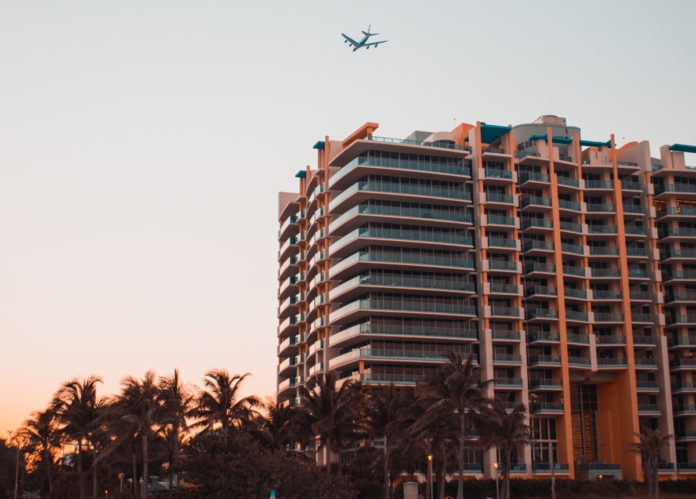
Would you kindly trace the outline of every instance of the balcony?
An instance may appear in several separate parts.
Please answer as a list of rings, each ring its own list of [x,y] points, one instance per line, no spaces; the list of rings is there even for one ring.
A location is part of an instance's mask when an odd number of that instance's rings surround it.
[[[626,337],[621,335],[596,335],[596,341],[598,345],[618,345],[625,346],[626,342]]]
[[[687,357],[689,358],[682,358],[670,361],[669,365],[671,370],[692,370],[696,369],[696,358]]]
[[[614,190],[614,181],[592,180],[585,180],[585,188],[588,190]]]
[[[521,337],[521,331],[499,330],[492,330],[492,339],[496,341],[510,341],[515,342],[519,341]]]
[[[531,232],[541,230],[553,230],[553,225],[552,221],[547,219],[531,218],[527,218],[521,221],[521,230]]]
[[[566,177],[558,175],[557,177],[557,181],[559,188],[562,186],[569,187],[573,187],[571,188],[577,189],[581,186],[579,180],[568,177]]]
[[[569,366],[589,368],[591,365],[591,359],[588,357],[578,356],[574,356],[568,355],[568,362]]]
[[[523,380],[521,378],[505,377],[498,377],[494,379],[494,388],[522,388],[523,384]]]
[[[552,344],[556,344],[560,342],[560,334],[555,332],[541,331],[529,333],[527,339],[528,343],[536,343],[541,344],[545,343]]]
[[[624,369],[627,365],[627,358],[615,358],[611,357],[601,358],[601,357],[597,359],[597,364],[598,368],[611,369],[617,368]]]
[[[673,336],[668,339],[668,346],[670,349],[675,348],[696,348],[696,335],[691,336]]]
[[[537,403],[531,403],[529,407],[529,412],[532,414],[563,414],[563,404],[559,403],[545,402],[539,402]]]
[[[624,314],[620,313],[604,313],[594,312],[594,323],[624,323]],[[597,338],[599,342],[601,336]],[[607,338],[615,338],[610,336]],[[625,345],[625,338],[624,343]]]
[[[529,356],[528,365],[531,367],[557,367],[561,365],[561,360],[560,356],[552,355],[535,355],[530,357]]]
[[[524,267],[523,274],[530,276],[537,274],[546,274],[555,275],[556,271],[556,266],[552,264],[533,263],[528,265]]]
[[[493,356],[493,364],[511,365],[509,364],[516,365],[521,365],[522,361],[522,358],[520,354],[506,354],[494,353]]]
[[[569,344],[590,345],[590,339],[588,335],[567,333],[566,337]]]
[[[557,296],[557,291],[555,287],[547,286],[529,286],[525,291],[525,297],[540,296],[553,297]]]
[[[552,309],[537,309],[533,310],[526,310],[526,319],[531,321],[556,320],[558,319],[558,310]]]
[[[554,243],[546,241],[530,240],[532,241],[525,242],[522,251],[531,255],[541,253],[554,252]]]
[[[635,358],[635,363],[636,369],[653,370],[657,369],[657,363],[656,359],[650,358],[643,358],[637,357],[639,358]]]
[[[696,325],[696,313],[689,313],[685,314],[670,315],[666,317],[666,323],[665,323],[667,327],[672,326],[686,326],[684,325],[692,326]]]
[[[525,196],[521,199],[520,208],[523,209],[529,206],[530,207],[546,207],[550,208],[552,204],[550,198],[543,197],[539,196]]]
[[[530,187],[531,185],[536,184],[540,185],[549,184],[550,179],[548,174],[534,173],[525,173],[520,175],[519,179],[519,183],[521,186]],[[527,186],[525,184],[530,184]]]
[[[550,378],[552,379],[533,379],[529,381],[529,386],[530,390],[552,390],[556,391],[562,389],[562,380],[560,379]]]

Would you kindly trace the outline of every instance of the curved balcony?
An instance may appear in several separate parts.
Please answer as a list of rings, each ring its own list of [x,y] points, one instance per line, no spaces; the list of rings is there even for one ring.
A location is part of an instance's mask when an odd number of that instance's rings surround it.
[[[463,246],[473,247],[473,237],[464,235],[461,231],[456,231],[444,229],[438,231],[414,229],[395,228],[373,227],[369,226],[358,228],[344,235],[332,243],[330,249],[331,257],[338,258],[356,251],[367,245],[406,245],[414,247],[421,246],[430,248],[459,249]]]
[[[469,295],[475,293],[475,284],[462,275],[456,276],[425,274],[371,273],[359,275],[352,278],[331,289],[329,293],[329,300],[333,301],[353,295],[365,292],[367,286],[371,290],[390,291],[407,289],[412,290],[420,290],[435,291],[449,294],[458,295],[465,293]]]
[[[380,151],[367,151],[352,159],[329,179],[329,188],[333,190],[342,190],[362,177],[369,174],[388,176],[399,175],[399,170],[420,172],[421,177],[431,173],[438,178],[457,181],[471,176],[471,170],[463,157],[451,157],[444,154],[440,157],[432,156],[417,156],[407,153],[401,153],[395,154],[388,151],[382,156]],[[376,148],[381,147],[389,150],[389,144],[377,144],[371,140],[372,144],[357,144],[357,146]],[[458,152],[460,156],[465,153]]]
[[[433,325],[425,324],[399,324],[401,325],[368,322],[351,326],[345,329],[333,333],[330,338],[330,344],[332,348],[348,346],[366,341],[373,338],[406,337],[411,338],[415,341],[425,340],[429,341],[434,340],[454,340],[464,343],[470,343],[478,339],[477,330],[471,328],[471,324],[466,324],[461,321],[453,321],[449,323],[437,323],[433,321]]]
[[[407,268],[411,270],[419,268],[430,271],[435,266],[439,272],[454,271],[463,272],[474,270],[474,262],[472,258],[459,256],[459,253],[433,252],[405,249],[401,251],[381,248],[372,248],[367,250],[363,250],[344,258],[340,262],[333,265],[329,271],[329,278],[333,280],[339,280],[349,273],[356,274],[379,264],[383,269],[390,268],[400,269]]]
[[[378,196],[384,199],[393,198],[400,201],[405,201],[423,202],[424,198],[442,202],[470,202],[472,198],[471,193],[466,191],[463,182],[456,187],[444,185],[440,186],[427,183],[415,183],[417,184],[372,180],[362,180],[352,185],[333,198],[329,204],[329,213],[340,213],[344,211],[344,206],[350,206],[358,204],[381,194],[386,196]]]
[[[475,306],[465,305],[460,301],[445,302],[441,299],[439,302],[425,301],[416,297],[404,297],[404,299],[380,298],[361,299],[351,302],[331,312],[329,322],[335,325],[351,321],[355,321],[371,315],[377,314],[388,316],[409,317],[426,315],[430,316],[449,317],[455,319],[465,317],[476,317],[476,310]]]
[[[333,220],[329,226],[329,233],[333,235],[343,235],[368,222],[389,223],[397,224],[406,223],[416,223],[442,227],[470,227],[473,223],[473,215],[462,207],[448,207],[436,205],[409,205],[405,203],[397,206],[372,203],[367,203],[355,206]]]

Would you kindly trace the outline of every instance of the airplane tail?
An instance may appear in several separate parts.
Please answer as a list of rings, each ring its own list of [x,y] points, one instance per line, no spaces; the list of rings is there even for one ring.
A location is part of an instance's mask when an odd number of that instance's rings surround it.
[[[362,31],[363,35],[364,35],[368,37],[372,36],[379,35],[379,33],[371,33],[371,25],[369,25],[368,28],[367,33],[366,31]]]

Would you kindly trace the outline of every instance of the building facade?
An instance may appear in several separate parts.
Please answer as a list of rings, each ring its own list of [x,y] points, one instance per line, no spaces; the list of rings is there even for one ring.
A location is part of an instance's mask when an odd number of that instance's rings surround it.
[[[663,477],[696,477],[696,298],[696,167],[687,166],[684,154],[696,152],[696,146],[677,144],[660,148],[660,158],[651,157],[648,142],[632,142],[617,149],[613,136],[604,141],[584,140],[580,129],[555,116],[543,116],[532,123],[515,126],[463,124],[448,132],[415,132],[404,140],[376,136],[377,123],[367,123],[343,140],[317,141],[317,165],[298,172],[299,191],[279,194],[278,400],[296,400],[299,388],[314,376],[332,370],[342,379],[356,379],[368,384],[414,384],[431,376],[449,352],[472,353],[488,383],[489,396],[505,396],[510,403],[526,403],[534,438],[513,468],[521,476],[593,477],[600,474],[629,479],[640,478],[640,456],[627,451],[644,426],[675,436],[664,450],[660,472]],[[493,457],[471,465],[471,473],[493,476]]]

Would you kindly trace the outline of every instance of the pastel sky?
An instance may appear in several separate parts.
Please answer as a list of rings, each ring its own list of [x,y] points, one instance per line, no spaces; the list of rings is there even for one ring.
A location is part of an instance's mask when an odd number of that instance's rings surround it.
[[[240,1],[125,0],[116,2],[49,0],[0,3],[0,433],[15,429],[36,410],[44,409],[61,382],[94,374],[103,378],[100,395],[116,394],[124,376],[142,377],[148,369],[167,376],[177,367],[185,381],[197,385],[211,367],[251,375],[244,384],[245,393],[266,396],[275,394],[277,303],[277,192],[298,190],[294,173],[315,162],[314,143],[327,135],[340,140],[368,120],[380,123],[377,135],[403,138],[414,130],[449,130],[460,123],[520,124],[549,113],[564,116],[590,140],[650,140],[654,156],[662,143],[696,144],[696,30],[696,2],[623,0],[433,1],[390,0]],[[357,34],[369,25],[389,42],[375,50],[351,52],[339,33]]]

